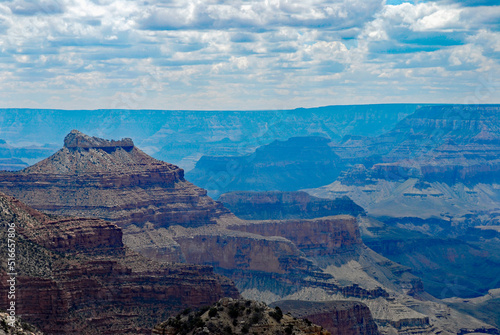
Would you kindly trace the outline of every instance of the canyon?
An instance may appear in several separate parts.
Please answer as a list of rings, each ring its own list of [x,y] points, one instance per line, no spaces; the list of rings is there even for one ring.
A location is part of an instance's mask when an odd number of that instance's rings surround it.
[[[209,187],[209,193],[222,201],[240,217],[246,219],[272,219],[293,218],[310,215],[318,217],[329,215],[327,201],[338,202],[345,196],[362,208],[371,219],[361,220],[368,227],[361,227],[363,238],[368,246],[392,260],[410,267],[416,275],[423,277],[427,291],[440,298],[458,295],[464,298],[485,294],[489,289],[498,287],[499,263],[496,246],[500,240],[497,234],[481,232],[477,227],[494,227],[499,225],[500,189],[498,178],[500,146],[500,107],[496,105],[464,106],[459,105],[421,106],[381,134],[374,136],[367,134],[347,134],[340,139],[323,135],[323,140],[312,136],[279,141],[259,147],[254,154],[218,157],[202,156],[196,166],[188,175],[193,182]],[[330,156],[335,157],[335,164],[329,164],[331,176],[315,174],[315,164],[328,161]],[[296,195],[297,199],[290,199],[289,194],[298,190],[307,192],[310,196],[323,199],[323,205],[314,205],[302,195]],[[233,176],[227,168],[230,162],[241,161],[258,168],[239,169]],[[321,144],[323,155],[300,155],[301,150],[306,150],[311,143]],[[317,187],[305,186],[309,179],[327,184]],[[288,154],[276,154],[276,147],[283,148]],[[306,206],[322,206],[310,211]],[[417,239],[423,248],[415,248]]]
[[[46,334],[149,334],[154,325],[172,314],[188,307],[201,307],[217,301],[223,296],[239,297],[239,292],[230,280],[214,273],[210,267],[197,265],[177,264],[159,264],[144,258],[123,245],[121,229],[114,224],[95,218],[78,218],[49,216],[29,207],[15,198],[0,193],[1,247],[6,251],[7,227],[16,226],[16,315],[36,326]],[[0,271],[0,288],[4,293],[7,289],[8,270],[3,262]],[[0,308],[6,310],[8,305],[7,294],[0,296]]]
[[[231,111],[126,110],[76,110],[24,109],[20,108],[0,109],[0,149],[4,143],[5,151],[0,150],[0,158],[16,158],[32,165],[56,152],[60,146],[60,140],[74,128],[101,137],[106,136],[114,138],[131,137],[147,153],[158,159],[170,162],[188,171],[193,168],[197,160],[204,155],[240,155],[253,152],[257,147],[279,140],[285,140],[291,137],[316,135],[339,139],[347,135],[362,135],[375,136],[390,130],[399,120],[414,112],[420,105],[415,104],[379,105],[330,106],[314,108],[302,108],[291,110]]]
[[[220,204],[208,197],[206,191],[185,180],[183,170],[174,165],[156,160],[135,147],[130,139],[110,141],[88,136],[73,130],[65,138],[63,148],[50,157],[19,172],[4,172],[0,174],[0,190],[16,197],[29,205],[52,215],[68,215],[92,218],[87,220],[105,219],[120,227],[125,246],[164,266],[184,269],[191,266],[197,271],[205,269],[229,277],[244,297],[269,302],[284,300],[360,300],[369,307],[382,333],[411,331],[430,334],[458,332],[462,329],[496,331],[493,326],[454,311],[444,313],[446,306],[434,300],[423,291],[422,281],[411,273],[410,268],[397,264],[369,249],[361,239],[358,219],[349,215],[336,215],[319,218],[308,218],[273,220],[241,220]],[[60,248],[75,247],[71,242],[52,238],[50,234],[40,239]],[[110,243],[119,239],[111,232],[102,235]],[[360,213],[360,209],[351,203],[347,209]],[[171,265],[171,262],[193,263],[198,265]],[[201,298],[194,298],[193,304],[201,303]],[[136,263],[127,260],[125,267]],[[226,290],[233,286],[224,283]],[[69,230],[72,224],[65,223]]]

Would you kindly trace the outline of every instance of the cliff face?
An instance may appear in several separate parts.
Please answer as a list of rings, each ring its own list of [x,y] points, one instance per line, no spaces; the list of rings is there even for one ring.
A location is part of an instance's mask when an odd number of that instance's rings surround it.
[[[94,333],[121,334],[148,334],[153,325],[175,312],[187,307],[209,305],[224,296],[239,297],[238,291],[229,280],[213,273],[211,268],[204,266],[172,264],[166,267],[147,260],[123,246],[120,229],[115,225],[99,219],[57,218],[47,216],[10,197],[0,194],[1,249],[7,250],[5,243],[8,223],[15,223],[17,235],[16,242],[16,315],[37,326],[46,334]],[[6,263],[0,270],[0,287],[3,292],[8,289]],[[9,302],[6,294],[0,297],[0,308],[7,309]]]
[[[234,214],[242,219],[251,220],[269,220],[292,219],[309,219],[344,214],[356,216],[364,214],[364,210],[347,197],[343,197],[332,200],[314,197],[305,192],[281,192],[277,191],[263,192],[249,192],[239,191],[222,194],[219,198],[219,201]]]
[[[132,140],[110,141],[90,137],[74,130],[65,139],[65,147],[50,157],[18,173],[4,173],[0,175],[0,190],[17,198],[35,208],[49,213],[75,216],[98,217],[115,223],[122,227],[132,224],[141,226],[148,222],[158,227],[173,225],[196,226],[215,223],[215,218],[228,211],[208,197],[205,191],[184,180],[184,171],[173,165],[156,160],[134,147]]]
[[[323,302],[293,301],[277,301],[270,306],[279,306],[284,313],[289,313],[298,318],[305,318],[316,324],[321,325],[333,335],[378,335],[379,333],[377,326],[368,307],[362,303],[351,301],[335,301]]]
[[[244,234],[235,234],[228,232],[222,234],[222,231],[214,235],[210,234],[205,235],[200,233],[196,233],[191,236],[176,237],[176,240],[185,256],[188,263],[213,265],[214,267],[234,270],[257,271],[280,274],[304,271],[310,271],[313,267],[310,261],[306,259],[293,243],[286,239],[274,238],[264,238],[258,235],[252,236],[248,236]]]
[[[346,252],[353,247],[363,246],[355,217],[349,216],[335,216],[310,220],[261,221],[251,224],[230,226],[227,228],[231,229],[248,232],[265,236],[281,236],[291,240],[302,251],[308,256],[318,256],[333,255]]]

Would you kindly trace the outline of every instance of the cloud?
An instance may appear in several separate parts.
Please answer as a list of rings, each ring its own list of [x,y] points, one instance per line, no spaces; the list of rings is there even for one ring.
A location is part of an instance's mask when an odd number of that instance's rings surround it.
[[[381,8],[381,2],[374,0],[363,1],[359,0],[351,1],[320,1],[316,0],[302,1],[271,0],[261,1],[243,1],[217,1],[210,2],[192,1],[187,5],[183,2],[174,2],[169,4],[159,3],[149,8],[144,16],[138,21],[142,29],[157,30],[202,29],[259,29],[264,31],[283,26],[315,28],[343,29],[361,26]]]
[[[95,108],[116,107],[125,108],[226,109],[279,108],[341,103],[402,102],[406,101],[437,102],[453,101],[466,94],[481,73],[500,74],[500,7],[490,2],[428,1],[408,2],[394,1],[388,4],[381,0],[245,0],[151,0],[145,1],[123,0],[12,0],[0,2],[0,98],[5,106],[23,106],[27,100],[31,105],[64,108]],[[24,92],[30,92],[30,99],[22,99]]]
[[[56,0],[46,0],[34,1],[18,0],[8,1],[7,5],[12,11],[14,14],[26,16],[41,15],[48,15],[59,14],[64,12],[65,7],[62,1]]]

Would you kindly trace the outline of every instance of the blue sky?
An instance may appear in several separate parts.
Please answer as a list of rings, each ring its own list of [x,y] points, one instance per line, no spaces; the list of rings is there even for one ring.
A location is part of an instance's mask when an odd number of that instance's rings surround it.
[[[416,102],[435,103],[500,103],[500,1],[480,0],[407,1],[353,0],[324,1],[320,0],[234,0],[186,1],[164,0],[131,1],[125,0],[2,0],[0,6],[0,107],[83,109],[113,108],[194,109],[276,109],[341,104]]]

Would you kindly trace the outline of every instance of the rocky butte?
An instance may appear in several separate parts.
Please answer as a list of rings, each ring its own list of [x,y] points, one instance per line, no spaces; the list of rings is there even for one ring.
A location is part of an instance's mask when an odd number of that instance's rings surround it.
[[[0,177],[2,181],[1,188],[37,209],[56,214],[93,217],[99,217],[125,227],[132,223],[142,225],[147,222],[157,226],[179,225],[186,226],[197,226],[215,223],[215,219],[228,211],[221,205],[208,198],[205,191],[196,187],[185,180],[183,170],[171,164],[154,159],[135,147],[131,139],[125,139],[118,141],[110,141],[85,135],[74,129],[64,140],[64,147],[48,158],[15,174],[4,173]]]
[[[360,300],[369,307],[382,332],[400,331],[451,334],[466,329],[473,330],[494,328],[473,318],[465,316],[433,301],[422,290],[422,282],[405,267],[390,261],[365,246],[361,239],[357,219],[349,215],[328,216],[320,218],[246,221],[236,217],[221,204],[206,196],[206,191],[185,180],[183,169],[150,157],[134,146],[130,140],[110,141],[91,137],[74,130],[65,139],[65,146],[49,158],[19,172],[0,173],[0,189],[39,210],[56,215],[103,218],[122,227],[124,244],[150,259],[165,263],[174,261],[212,266],[216,272],[232,279],[244,297],[267,302],[282,300]]]

